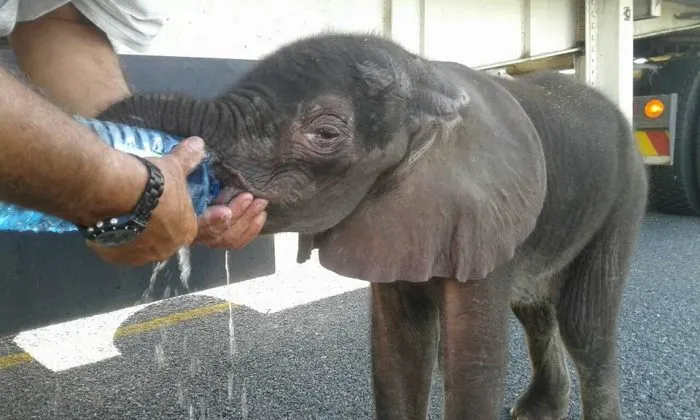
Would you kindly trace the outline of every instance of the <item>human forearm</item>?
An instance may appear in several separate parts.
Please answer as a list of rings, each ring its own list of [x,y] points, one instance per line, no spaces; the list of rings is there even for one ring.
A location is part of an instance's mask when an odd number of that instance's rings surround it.
[[[34,85],[39,86],[50,100],[68,112],[90,117],[96,116],[107,107],[129,95],[130,92],[111,44],[105,35],[79,12],[73,4],[69,3],[35,20],[19,23],[10,38],[13,50],[22,71],[27,75]]]
[[[77,223],[88,225],[108,217],[128,213],[138,200],[146,181],[146,171],[143,165],[133,157],[115,150],[101,141],[88,129],[80,125],[67,115],[21,84],[4,69],[0,68],[0,150],[0,200],[7,201],[55,215]]]

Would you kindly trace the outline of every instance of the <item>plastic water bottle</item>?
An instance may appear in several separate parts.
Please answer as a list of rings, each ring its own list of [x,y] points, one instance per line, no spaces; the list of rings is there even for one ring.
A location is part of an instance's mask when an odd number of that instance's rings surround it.
[[[126,125],[75,116],[76,120],[94,131],[105,142],[118,150],[143,157],[155,157],[162,156],[170,152],[182,139],[160,131],[143,129]],[[31,232],[52,232],[56,233],[77,231],[77,227],[72,223],[57,217],[0,201],[0,231]],[[220,186],[210,171],[208,157],[187,177],[189,195],[196,213],[201,214],[214,197],[218,194]]]

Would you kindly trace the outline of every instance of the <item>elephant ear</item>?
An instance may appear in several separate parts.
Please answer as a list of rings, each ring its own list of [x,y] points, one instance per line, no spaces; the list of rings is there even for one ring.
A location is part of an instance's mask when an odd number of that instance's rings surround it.
[[[298,263],[308,259],[312,250],[318,248],[320,265],[341,275],[374,282],[406,281],[421,282],[434,277],[454,278],[460,281],[483,278],[513,257],[516,250],[534,229],[545,198],[546,190],[545,160],[539,136],[527,115],[515,98],[489,76],[460,66],[444,64],[414,81],[406,124],[411,134],[408,151],[399,167],[379,179],[373,189],[355,211],[333,228],[316,235],[300,235]]]

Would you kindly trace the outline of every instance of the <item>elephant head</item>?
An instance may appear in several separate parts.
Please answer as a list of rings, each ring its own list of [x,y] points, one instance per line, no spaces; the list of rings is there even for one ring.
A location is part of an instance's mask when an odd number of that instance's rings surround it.
[[[216,98],[209,101],[167,93],[139,93],[107,109],[99,118],[162,130],[183,136],[198,135],[205,140],[216,176],[225,187],[219,200],[224,201],[246,190],[269,201],[267,221],[262,233],[298,232],[300,236],[299,262],[305,261],[313,249],[318,248],[321,265],[339,274],[372,281],[425,281],[434,276],[455,278],[461,280],[482,278],[511,257],[534,227],[546,193],[545,166],[540,139],[518,102],[489,76],[456,64],[433,62],[413,54],[394,43],[377,36],[346,34],[324,34],[295,41],[271,53]]]

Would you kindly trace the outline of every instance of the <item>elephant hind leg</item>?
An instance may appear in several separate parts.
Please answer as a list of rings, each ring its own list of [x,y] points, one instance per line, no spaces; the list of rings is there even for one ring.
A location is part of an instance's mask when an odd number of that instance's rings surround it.
[[[548,302],[542,303],[513,305],[512,311],[524,327],[532,370],[532,379],[529,386],[518,398],[510,412],[513,420],[528,419],[553,420],[561,420],[567,418],[571,384],[569,372],[566,367],[566,358],[559,335],[555,306]]]
[[[392,283],[375,283],[371,285],[371,319],[372,325],[371,344],[374,397],[377,420],[424,420],[427,415],[432,376],[435,363],[439,332],[439,312],[433,291],[435,287],[431,284],[413,284],[401,282]]]
[[[569,268],[557,306],[557,315],[561,337],[569,354],[574,361],[580,382],[583,414],[584,420],[615,420],[621,418],[617,338],[617,326],[622,295],[629,264],[637,234],[636,220],[628,218],[625,222],[606,223]]]

